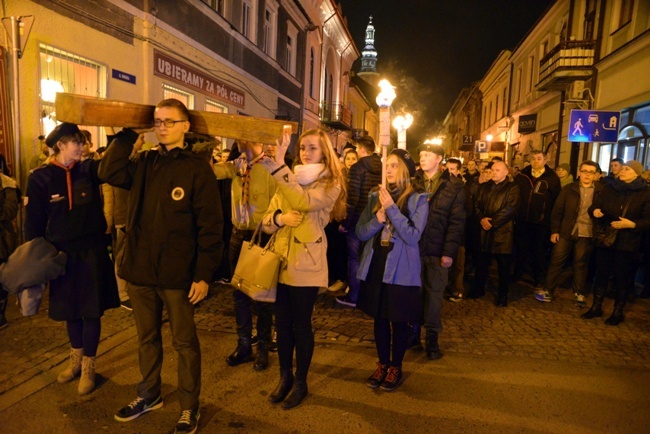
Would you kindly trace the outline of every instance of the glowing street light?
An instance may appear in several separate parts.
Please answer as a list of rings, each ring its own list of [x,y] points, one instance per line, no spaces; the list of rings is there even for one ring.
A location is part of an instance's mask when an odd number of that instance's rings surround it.
[[[403,116],[397,116],[393,121],[393,127],[397,130],[398,134],[398,148],[406,150],[406,130],[412,125],[413,121],[413,117],[411,114],[407,114]]]
[[[388,80],[384,79],[378,83],[381,90],[375,101],[379,107],[379,143],[382,148],[382,186],[386,188],[386,168],[385,164],[387,159],[387,149],[390,144],[390,107],[396,96],[395,89]]]
[[[435,138],[427,139],[424,142],[424,144],[431,144],[442,145],[443,141],[441,137],[433,137]]]

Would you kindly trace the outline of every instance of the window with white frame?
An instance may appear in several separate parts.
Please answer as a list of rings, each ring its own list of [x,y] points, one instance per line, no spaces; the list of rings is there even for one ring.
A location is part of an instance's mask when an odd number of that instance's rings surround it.
[[[285,57],[285,70],[289,72],[290,74],[295,76],[296,72],[296,60],[297,40],[297,36],[298,30],[290,23],[288,23],[287,28],[287,33]]]
[[[263,50],[266,54],[275,59],[276,55],[277,21],[277,9],[274,9],[273,4],[267,1],[267,2],[264,14],[263,39]]]
[[[528,72],[529,78],[528,76],[527,91],[528,93],[532,92],[534,83],[535,58],[534,55],[533,55],[528,58]]]
[[[225,16],[225,6],[226,0],[202,0],[202,1],[213,9],[218,13],[223,16]]]
[[[242,4],[241,17],[242,20],[241,25],[241,31],[243,35],[251,41],[255,41],[256,31],[256,12],[257,0],[242,0]]]
[[[62,92],[99,97],[106,97],[106,66],[100,64],[91,60],[63,50],[44,44],[39,44],[40,79],[40,88],[41,124],[43,135],[47,135],[56,127],[57,123],[54,104],[57,93]],[[105,134],[102,127],[92,127],[80,126],[90,132],[93,138],[93,143],[97,146],[106,146]]]
[[[162,87],[163,89],[163,99],[168,99],[173,98],[178,100],[182,102],[189,109],[194,109],[194,95],[188,92],[182,90],[173,86],[163,83]]]

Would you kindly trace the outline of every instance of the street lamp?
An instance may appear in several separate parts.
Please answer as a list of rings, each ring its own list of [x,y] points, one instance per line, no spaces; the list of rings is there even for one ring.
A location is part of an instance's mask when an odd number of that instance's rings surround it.
[[[376,102],[379,107],[379,143],[382,148],[382,187],[386,187],[386,171],[387,149],[390,144],[390,107],[396,96],[395,89],[388,80],[383,79],[378,84],[381,90],[376,99]]]
[[[397,130],[398,134],[398,148],[406,150],[406,130],[412,125],[413,121],[413,117],[411,114],[407,114],[403,116],[397,116],[393,121],[393,127]]]

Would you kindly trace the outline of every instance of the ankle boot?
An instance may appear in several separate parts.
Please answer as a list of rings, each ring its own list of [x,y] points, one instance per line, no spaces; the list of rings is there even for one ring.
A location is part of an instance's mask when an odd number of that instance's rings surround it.
[[[57,380],[60,383],[65,383],[70,381],[80,374],[81,370],[82,361],[83,353],[83,348],[75,349],[71,347],[69,359],[69,364],[67,368],[58,375]]]
[[[271,394],[269,398],[272,403],[278,403],[284,400],[291,390],[293,386],[294,381],[294,377],[291,369],[287,370],[280,370],[280,380],[278,385],[275,390]]]
[[[95,387],[95,357],[91,357],[83,356],[81,367],[81,376],[78,388],[78,393],[82,395],[90,393]]]
[[[257,350],[257,357],[253,366],[254,370],[259,371],[265,370],[268,368],[269,360],[269,344],[261,342],[259,342]]]
[[[0,300],[0,330],[1,330],[7,327],[8,323],[6,319],[5,313],[8,299],[4,298]],[[0,289],[0,291],[5,291],[1,289]]]
[[[412,324],[412,333],[409,338],[407,345],[408,349],[416,350],[417,351],[422,350],[421,339],[421,326],[418,324]]]
[[[240,337],[236,348],[234,352],[229,356],[226,361],[229,366],[236,366],[253,360],[254,357],[252,351],[251,338],[247,337]]]
[[[440,350],[438,342],[438,333],[434,331],[427,330],[426,337],[426,348],[427,358],[430,360],[435,360],[440,359],[443,355]]]
[[[308,388],[306,382],[300,381],[295,381],[292,390],[282,403],[282,408],[286,410],[293,408],[299,405],[302,401],[308,394]]]
[[[613,310],[612,314],[605,322],[606,325],[614,326],[618,326],[620,323],[624,321],[624,317],[623,312],[624,304],[616,303]]]
[[[597,317],[601,317],[603,313],[602,310],[602,304],[604,299],[604,295],[595,295],[593,303],[591,307],[588,311],[580,316],[584,319],[591,319]]]

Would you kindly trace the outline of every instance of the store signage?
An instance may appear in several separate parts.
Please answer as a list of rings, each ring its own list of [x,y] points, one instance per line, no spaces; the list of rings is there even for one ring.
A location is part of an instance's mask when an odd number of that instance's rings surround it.
[[[477,153],[481,153],[488,152],[488,143],[485,141],[475,141],[475,152]]]
[[[178,61],[154,49],[154,75],[169,79],[186,87],[192,88],[217,99],[244,108],[245,106],[245,92],[224,83],[188,65]]]
[[[518,128],[518,134],[529,134],[535,132],[536,128],[537,114],[530,115],[524,115],[519,117]]]
[[[568,136],[568,141],[573,142],[606,142],[610,143],[617,142],[620,123],[620,112],[616,111],[576,110],[572,110],[570,116]]]
[[[135,85],[136,83],[136,76],[114,69],[112,69],[112,78],[127,82]]]

